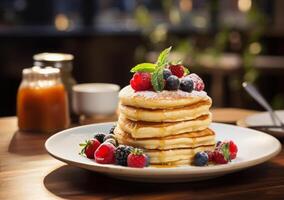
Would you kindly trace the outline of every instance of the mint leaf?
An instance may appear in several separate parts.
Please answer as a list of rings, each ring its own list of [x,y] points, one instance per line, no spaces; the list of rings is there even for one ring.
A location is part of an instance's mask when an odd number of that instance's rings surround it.
[[[151,73],[155,71],[156,65],[157,64],[149,63],[143,63],[139,64],[132,68],[131,71],[132,73],[137,72],[149,72]]]
[[[184,69],[185,75],[188,75],[190,72],[188,68],[187,67],[183,67]]]
[[[222,145],[221,150],[224,156],[227,161],[231,161],[230,156],[229,145],[230,144],[226,143]]]
[[[167,64],[168,62],[168,57],[172,47],[170,45],[170,47],[162,51],[159,56],[156,63],[158,67],[159,66],[163,66]]]
[[[153,72],[151,82],[153,87],[155,91],[162,91],[164,89],[165,85],[163,77],[163,69],[165,69],[161,66],[157,68],[155,68],[157,69]]]

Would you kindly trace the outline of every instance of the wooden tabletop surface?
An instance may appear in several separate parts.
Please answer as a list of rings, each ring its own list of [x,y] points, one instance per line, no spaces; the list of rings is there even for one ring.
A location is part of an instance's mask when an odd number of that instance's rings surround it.
[[[284,199],[284,150],[277,156],[268,162],[242,171],[214,179],[205,181],[173,184],[143,183],[130,182],[113,179],[93,172],[67,165],[55,159],[48,155],[44,148],[44,142],[50,136],[42,134],[30,134],[17,132],[16,117],[0,118],[0,199],[10,200],[59,199],[145,199],[159,200],[164,199],[232,199]]]

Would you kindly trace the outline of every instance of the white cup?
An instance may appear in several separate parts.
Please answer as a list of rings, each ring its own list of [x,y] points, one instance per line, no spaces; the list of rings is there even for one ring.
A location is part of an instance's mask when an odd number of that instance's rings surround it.
[[[100,115],[107,115],[115,113],[118,105],[118,95],[120,88],[117,84],[101,83],[87,83],[85,84],[77,84],[72,87],[73,92],[72,97],[72,107],[74,112],[79,115],[91,116]]]

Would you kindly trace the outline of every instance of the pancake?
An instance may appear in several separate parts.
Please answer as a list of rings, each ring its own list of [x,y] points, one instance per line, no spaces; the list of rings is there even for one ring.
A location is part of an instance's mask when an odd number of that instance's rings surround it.
[[[126,118],[127,118],[133,121],[159,122],[174,122],[195,119],[203,115],[208,115],[209,113],[209,107],[210,109],[212,103],[211,99],[208,99],[204,101],[199,101],[193,104],[186,106],[178,108],[170,109],[154,109],[156,110],[142,108],[138,108],[121,104],[119,106],[120,113],[124,114]]]
[[[165,137],[160,137],[137,139],[132,138],[130,134],[121,130],[119,126],[118,125],[114,131],[115,135],[115,136],[119,144],[125,144],[131,146],[145,149],[150,150],[154,149],[157,150],[180,149],[181,148],[194,148],[202,146],[215,145],[215,136],[214,132],[210,129],[206,129],[202,131],[194,132],[190,132],[177,135],[173,135]]]
[[[123,131],[131,134],[131,137],[136,138],[146,138],[159,137],[163,137],[171,135],[175,135],[187,132],[198,131],[206,129],[210,124],[212,120],[211,112],[207,115],[203,115],[193,120],[190,120],[178,122],[167,122],[161,123],[153,122],[133,121],[128,119],[122,114],[120,114],[118,121],[118,123],[120,127]]]
[[[145,150],[145,152],[150,158],[150,164],[169,165],[182,165],[186,164],[190,165],[192,163],[194,156],[197,152],[204,151],[211,151],[214,149],[215,145],[210,145],[212,146],[202,146],[195,148],[174,149],[160,151],[162,150]]]
[[[161,109],[178,108],[183,107],[194,104],[201,101],[212,101],[205,91],[193,91],[190,93],[179,90],[175,91],[170,91],[164,90],[160,92],[148,91],[141,91],[135,92],[130,86],[126,86],[120,91],[119,96],[120,101],[123,105],[135,107],[139,108],[156,109]]]

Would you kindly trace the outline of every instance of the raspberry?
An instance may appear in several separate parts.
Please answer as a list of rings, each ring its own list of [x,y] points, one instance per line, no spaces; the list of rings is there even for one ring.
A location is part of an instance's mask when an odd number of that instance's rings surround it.
[[[205,152],[208,156],[208,162],[213,162],[213,152],[211,151],[205,151]]]
[[[96,139],[101,143],[105,142],[104,141],[104,139],[106,135],[105,133],[96,133],[94,136],[95,140]]]
[[[205,86],[203,81],[197,74],[193,73],[191,74],[190,74],[186,77],[188,77],[193,81],[194,85],[194,90],[199,91],[200,91],[204,90]]]
[[[169,66],[169,68],[173,75],[177,76],[179,78],[183,77],[184,73],[184,67],[181,65],[173,65]]]
[[[138,149],[136,148],[128,155],[127,160],[127,164],[129,167],[142,168],[146,166],[149,161],[148,162],[148,158],[146,154],[145,155],[141,149]]]
[[[106,142],[102,144],[101,144],[97,150],[95,152],[95,160],[97,163],[104,164],[114,164],[115,162],[115,155],[114,157],[115,149],[116,149],[114,145],[110,143]]]
[[[116,150],[115,155],[116,164],[124,166],[127,166],[127,158],[128,156],[134,148],[130,146],[123,145],[119,145]]]
[[[223,153],[220,151],[215,150],[213,153],[213,161],[217,164],[224,164],[228,163],[228,161],[225,157]]]
[[[232,141],[229,141],[229,145],[230,157],[231,160],[235,159],[237,155],[238,149],[237,145]]]
[[[130,84],[132,88],[136,91],[140,91],[147,90],[151,89],[152,85],[151,84],[151,74],[146,72],[137,72],[132,76],[134,77],[130,80]]]
[[[82,149],[80,155],[85,154],[87,158],[93,159],[94,158],[94,154],[96,150],[100,145],[101,143],[96,139],[92,139],[90,140],[86,140],[85,143],[79,144],[84,148]]]

